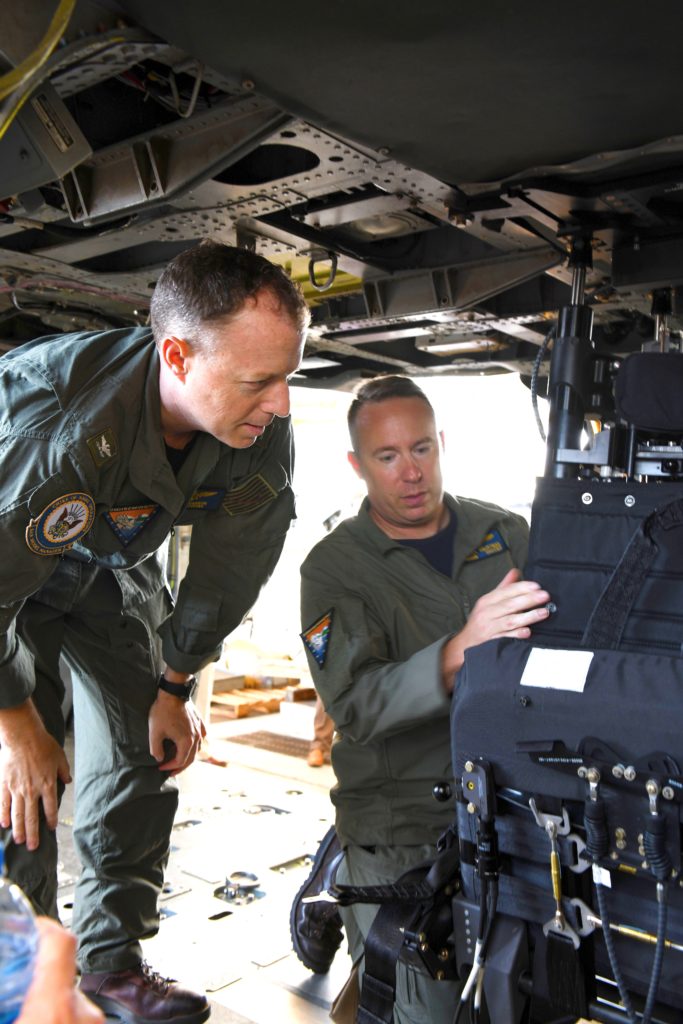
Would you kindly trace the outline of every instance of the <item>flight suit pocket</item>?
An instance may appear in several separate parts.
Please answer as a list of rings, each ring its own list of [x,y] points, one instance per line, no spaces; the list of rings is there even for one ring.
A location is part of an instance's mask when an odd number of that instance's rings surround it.
[[[181,589],[178,603],[173,620],[179,624],[177,629],[179,648],[188,654],[203,654],[217,633],[220,620],[222,597],[220,593],[207,588],[189,584],[185,581]]]

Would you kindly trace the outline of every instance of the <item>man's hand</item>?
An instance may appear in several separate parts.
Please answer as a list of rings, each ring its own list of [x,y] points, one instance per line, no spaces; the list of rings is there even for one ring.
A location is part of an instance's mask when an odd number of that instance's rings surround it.
[[[72,780],[67,758],[59,744],[47,731],[32,701],[28,700],[24,704],[0,711],[0,825],[4,828],[12,827],[14,843],[26,843],[27,849],[33,851],[39,847],[39,815],[41,801],[48,827],[53,830],[57,828],[58,818],[57,779],[67,784]]]
[[[525,639],[531,635],[531,627],[550,616],[546,606],[551,596],[534,581],[522,581],[518,570],[514,569],[509,571],[494,590],[482,596],[476,603],[465,627],[445,644],[442,653],[442,669],[444,686],[448,692],[452,692],[457,671],[463,666],[465,650],[495,638],[506,637]]]
[[[39,918],[37,923],[40,931],[39,949],[35,972],[20,1015],[15,1024],[103,1024],[105,1017],[74,985],[75,977],[75,957],[76,939],[56,922],[45,918]]]
[[[159,767],[171,775],[177,775],[192,763],[206,734],[203,722],[191,701],[186,701],[160,690],[149,712],[149,734],[150,752],[159,763]],[[168,749],[164,750],[165,740]]]

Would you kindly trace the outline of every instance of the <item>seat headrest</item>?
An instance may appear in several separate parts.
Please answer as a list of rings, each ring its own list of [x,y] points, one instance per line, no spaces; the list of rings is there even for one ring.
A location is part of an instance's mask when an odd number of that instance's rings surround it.
[[[662,433],[678,434],[683,433],[683,353],[637,352],[627,357],[618,371],[615,386],[615,397],[617,410],[622,418],[637,429]]]

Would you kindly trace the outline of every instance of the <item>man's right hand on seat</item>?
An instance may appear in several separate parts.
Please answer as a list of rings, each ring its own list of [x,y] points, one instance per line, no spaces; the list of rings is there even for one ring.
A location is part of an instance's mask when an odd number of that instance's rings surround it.
[[[551,597],[537,582],[521,580],[518,569],[511,569],[495,589],[484,595],[476,602],[465,627],[445,644],[442,653],[443,684],[448,692],[452,692],[456,674],[462,666],[465,652],[469,647],[476,646],[489,640],[504,637],[527,639],[531,636],[531,627],[549,616],[550,612],[546,606]]]

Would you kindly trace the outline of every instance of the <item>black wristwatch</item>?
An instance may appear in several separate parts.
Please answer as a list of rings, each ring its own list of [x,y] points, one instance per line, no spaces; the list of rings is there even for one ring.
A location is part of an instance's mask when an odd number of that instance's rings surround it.
[[[159,679],[158,688],[186,702],[190,700],[195,694],[198,685],[196,677],[194,675],[185,683],[175,683],[171,682],[162,674]]]

